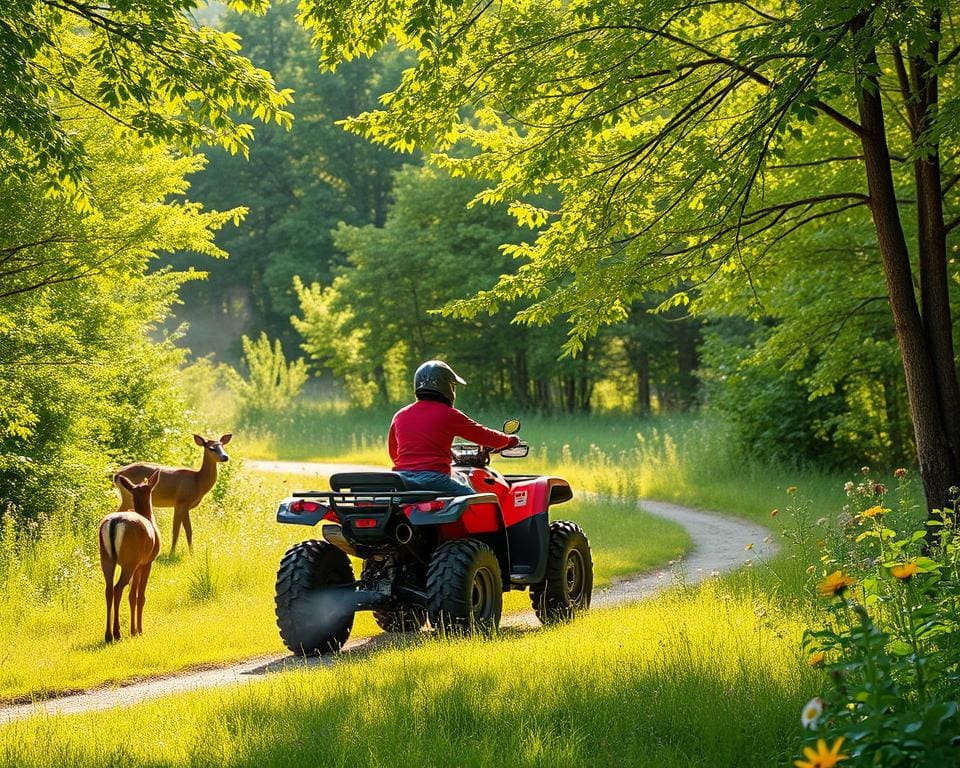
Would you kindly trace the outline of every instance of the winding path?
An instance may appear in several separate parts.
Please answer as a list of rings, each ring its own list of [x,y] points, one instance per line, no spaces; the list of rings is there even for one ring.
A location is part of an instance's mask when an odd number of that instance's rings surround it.
[[[69,714],[133,705],[144,700],[197,689],[251,682],[267,674],[304,666],[331,665],[335,659],[329,656],[304,659],[292,656],[278,657],[274,655],[250,660],[227,667],[189,672],[179,675],[95,690],[26,704],[0,707],[0,724],[44,712],[51,714]],[[646,512],[680,524],[691,537],[692,546],[681,563],[684,583],[693,584],[720,572],[737,568],[756,558],[769,559],[777,549],[769,538],[769,530],[744,520],[663,502],[643,500],[638,504]],[[639,601],[674,583],[674,574],[669,570],[655,570],[616,581],[607,588],[594,592],[592,606],[601,607]],[[254,471],[312,475],[326,477],[335,472],[381,470],[380,466],[247,460],[245,465]],[[362,656],[376,649],[410,640],[401,636],[384,634],[349,642],[342,653],[350,657]],[[531,611],[505,616],[501,626],[517,628],[540,626]]]

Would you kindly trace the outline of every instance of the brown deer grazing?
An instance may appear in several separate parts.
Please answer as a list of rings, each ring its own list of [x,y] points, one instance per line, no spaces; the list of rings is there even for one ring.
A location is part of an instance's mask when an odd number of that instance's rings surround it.
[[[122,475],[119,480],[133,500],[134,511],[118,511],[104,516],[99,527],[99,546],[101,566],[105,581],[106,615],[105,643],[120,639],[119,608],[124,588],[130,583],[129,603],[130,607],[130,636],[142,634],[142,614],[145,601],[145,591],[153,563],[160,550],[160,536],[153,514],[151,494],[159,482],[160,472],[155,472],[144,481],[136,485]],[[114,583],[115,568],[120,565],[120,578]]]
[[[124,466],[114,472],[113,480],[121,495],[119,510],[133,509],[131,495],[119,481],[120,476],[125,477],[135,483],[140,482],[152,473],[159,470],[160,478],[153,494],[153,506],[158,507],[172,507],[174,512],[171,547],[171,555],[175,552],[181,526],[184,530],[188,546],[192,551],[192,529],[189,511],[197,506],[214,485],[217,479],[217,463],[229,461],[229,457],[223,447],[233,437],[229,433],[221,436],[219,440],[206,439],[197,434],[193,435],[195,443],[203,448],[202,465],[197,470],[159,465],[151,463],[135,463]]]

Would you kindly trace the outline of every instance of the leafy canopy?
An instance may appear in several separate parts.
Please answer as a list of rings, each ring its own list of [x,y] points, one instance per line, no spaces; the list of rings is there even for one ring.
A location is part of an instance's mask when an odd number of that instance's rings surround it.
[[[912,55],[924,51],[932,35],[944,38],[939,108],[917,137],[898,116],[890,120],[888,141],[899,163],[895,172],[906,188],[911,183],[912,159],[936,144],[954,146],[960,126],[955,71],[959,52],[952,18],[944,18],[942,33],[931,26],[932,5],[927,1],[887,2],[824,0],[757,3],[659,0],[638,4],[625,0],[506,0],[500,4],[390,0],[373,6],[359,0],[305,3],[304,13],[327,64],[374,50],[390,35],[421,52],[416,68],[407,72],[400,87],[384,98],[385,108],[350,120],[350,128],[394,148],[429,147],[452,172],[490,180],[483,201],[515,201],[552,186],[564,196],[559,211],[514,207],[520,221],[546,225],[533,244],[518,244],[509,250],[522,264],[490,290],[451,307],[460,315],[490,310],[523,294],[538,299],[521,317],[537,324],[569,312],[574,323],[568,348],[576,352],[583,337],[624,316],[628,302],[649,289],[670,289],[683,281],[694,301],[709,280],[760,314],[765,264],[798,253],[813,255],[823,246],[818,233],[829,226],[861,228],[870,222],[862,165],[857,95],[875,76],[884,92],[901,93],[893,42]],[[957,217],[957,194],[948,203],[948,221]]]
[[[192,24],[189,14],[200,6],[199,0],[121,0],[107,4],[91,0],[11,0],[5,4],[0,21],[0,134],[11,155],[0,170],[22,177],[35,172],[48,176],[48,190],[69,194],[83,204],[90,182],[91,162],[76,122],[81,111],[91,106],[151,142],[189,147],[204,143],[221,145],[232,152],[245,152],[254,128],[236,117],[244,111],[263,121],[289,122],[290,91],[278,91],[269,73],[252,65],[242,54],[237,36]],[[264,0],[231,0],[230,7],[262,13],[269,4]]]

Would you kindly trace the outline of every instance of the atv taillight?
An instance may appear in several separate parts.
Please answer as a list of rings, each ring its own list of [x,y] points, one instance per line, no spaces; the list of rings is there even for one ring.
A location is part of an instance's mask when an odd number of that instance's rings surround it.
[[[358,528],[372,528],[377,527],[378,523],[377,519],[371,518],[358,518],[353,521],[353,525]]]
[[[301,498],[293,502],[290,506],[290,511],[296,514],[304,514],[317,512],[325,509],[325,506],[317,502]]]
[[[404,513],[409,516],[413,511],[426,512],[435,512],[440,510],[447,506],[445,502],[438,500],[434,500],[407,505],[404,508]]]

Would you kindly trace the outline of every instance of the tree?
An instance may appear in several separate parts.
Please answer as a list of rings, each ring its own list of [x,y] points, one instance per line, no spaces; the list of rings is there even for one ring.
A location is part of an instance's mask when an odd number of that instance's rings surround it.
[[[48,195],[44,176],[0,177],[0,490],[0,513],[32,518],[56,514],[79,523],[102,510],[105,471],[111,462],[168,454],[184,425],[185,407],[177,392],[177,367],[183,356],[169,338],[158,338],[157,330],[183,282],[197,276],[164,270],[146,271],[158,252],[184,249],[211,256],[223,255],[212,242],[214,231],[239,212],[206,212],[180,199],[187,186],[184,177],[202,167],[202,157],[178,155],[161,146],[147,147],[128,132],[114,133],[111,120],[91,108],[76,111],[71,128],[84,146],[91,175],[84,212],[64,197]],[[10,160],[8,147],[0,147],[0,162]]]
[[[3,171],[24,178],[32,173],[45,176],[48,190],[66,194],[83,204],[91,182],[89,154],[80,135],[71,128],[77,116],[90,106],[149,141],[190,148],[203,142],[220,145],[233,152],[245,152],[254,129],[236,119],[237,112],[250,111],[257,119],[287,124],[289,93],[277,91],[268,72],[254,68],[240,52],[235,36],[191,24],[188,14],[200,5],[199,0],[123,0],[109,4],[90,0],[15,0],[5,4],[0,21],[0,140],[16,150],[6,156]],[[231,8],[264,12],[268,0],[231,0]]]
[[[533,214],[548,224],[534,243],[511,250],[526,262],[491,290],[453,308],[463,313],[489,309],[522,294],[539,299],[520,316],[533,321],[572,311],[576,323],[570,349],[605,323],[622,319],[627,303],[647,289],[672,289],[683,280],[696,288],[712,280],[749,286],[765,260],[784,253],[805,254],[799,268],[815,263],[819,230],[871,222],[875,270],[882,272],[902,362],[924,492],[931,510],[948,504],[948,487],[959,484],[960,404],[954,356],[947,255],[959,221],[956,194],[956,139],[960,126],[956,71],[960,53],[954,19],[937,0],[823,0],[768,3],[656,0],[643,4],[581,0],[565,3],[513,0],[496,5],[390,0],[373,12],[362,0],[306,3],[303,13],[327,64],[377,48],[390,34],[421,51],[417,67],[385,101],[388,109],[356,117],[351,126],[371,138],[397,147],[472,145],[474,153],[446,153],[447,167],[493,181],[485,200],[512,200],[551,182],[564,194],[561,210]]]
[[[209,280],[186,286],[178,318],[191,322],[186,341],[195,350],[212,350],[229,357],[238,354],[239,331],[263,330],[289,347],[297,341],[288,320],[297,307],[292,278],[298,274],[305,282],[330,282],[335,267],[343,263],[344,254],[333,245],[333,231],[340,221],[356,226],[384,223],[392,185],[392,173],[407,159],[343,130],[338,120],[376,106],[381,91],[395,87],[409,58],[393,49],[347,64],[335,73],[321,72],[307,34],[297,23],[295,3],[275,4],[265,15],[227,13],[220,22],[226,32],[242,39],[244,52],[256,66],[269,70],[278,83],[295,93],[292,129],[269,125],[259,128],[247,158],[219,149],[208,150],[209,166],[194,180],[194,196],[217,209],[243,205],[250,210],[243,227],[222,232],[218,243],[232,255],[228,263],[211,265]],[[186,259],[173,259],[172,265],[184,267]]]

